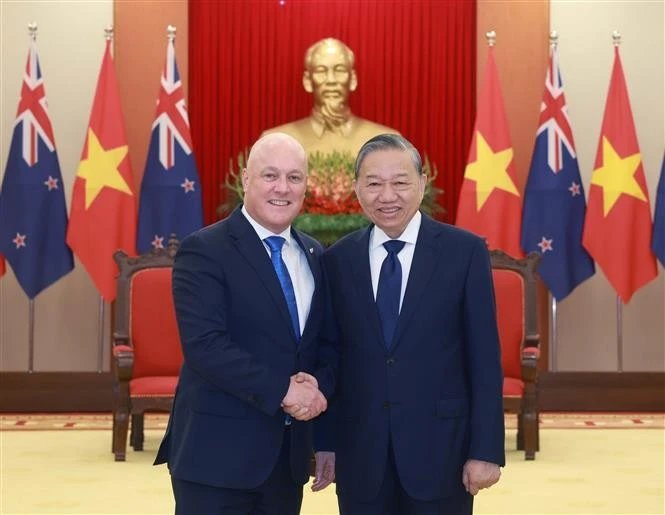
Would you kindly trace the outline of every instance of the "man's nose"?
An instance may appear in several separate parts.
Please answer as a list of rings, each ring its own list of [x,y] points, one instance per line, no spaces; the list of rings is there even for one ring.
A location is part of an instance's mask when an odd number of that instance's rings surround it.
[[[379,193],[379,199],[384,202],[389,202],[395,200],[397,197],[396,192],[391,183],[386,183],[381,186]]]
[[[275,186],[275,191],[280,192],[288,192],[289,188],[289,184],[288,179],[286,176],[279,176],[276,181]]]
[[[331,83],[335,83],[337,82],[336,78],[335,71],[334,69],[328,69],[326,73],[326,82]]]

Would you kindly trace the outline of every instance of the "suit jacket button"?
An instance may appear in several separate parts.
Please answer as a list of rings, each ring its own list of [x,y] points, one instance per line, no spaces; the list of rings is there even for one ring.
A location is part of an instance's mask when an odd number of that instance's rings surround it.
[[[393,366],[395,364],[396,360],[393,358],[389,358],[386,360],[386,364],[389,366]]]
[[[387,401],[383,403],[383,409],[389,409],[390,407],[390,403]]]

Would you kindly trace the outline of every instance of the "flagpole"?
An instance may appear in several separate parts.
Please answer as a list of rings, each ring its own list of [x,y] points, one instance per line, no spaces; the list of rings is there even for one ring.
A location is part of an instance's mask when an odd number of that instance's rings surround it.
[[[617,354],[618,372],[623,372],[623,332],[622,313],[623,303],[620,297],[617,294],[616,301],[617,309],[616,307],[617,329]]]
[[[29,299],[29,310],[28,333],[28,373],[33,373],[34,369],[34,323],[35,319],[34,312],[34,299]]]
[[[35,318],[35,314],[34,299],[30,297],[29,302],[28,338],[28,373],[34,373],[34,340]],[[37,35],[37,23],[34,21],[28,24],[28,29],[30,37],[34,45]]]
[[[623,372],[623,325],[622,314],[623,304],[621,298],[617,294],[616,301],[616,309],[617,331],[617,372]],[[615,29],[612,34],[613,44],[616,47],[620,46],[621,40],[621,33]]]
[[[557,319],[557,302],[555,297],[550,292],[550,348],[549,350],[550,366],[551,371],[555,372],[558,370],[557,353],[558,342]],[[556,51],[558,44],[558,34],[556,30],[551,30],[549,37],[549,41],[552,52]]]
[[[558,324],[557,315],[557,300],[550,294],[551,309],[550,312],[550,353],[550,370],[555,373],[558,369],[557,355],[558,339],[557,322]]]
[[[104,317],[105,305],[103,297],[100,294],[99,298],[98,317],[98,348],[97,373],[103,373],[104,342]]]

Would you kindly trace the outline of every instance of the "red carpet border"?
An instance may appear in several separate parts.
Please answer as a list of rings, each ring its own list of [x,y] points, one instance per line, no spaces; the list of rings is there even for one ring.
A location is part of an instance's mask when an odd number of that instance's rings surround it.
[[[547,412],[541,414],[541,429],[665,429],[665,413],[557,413]],[[18,413],[18,414],[0,414],[0,431],[44,430],[110,430],[112,426],[112,415],[107,413],[95,414],[82,413],[78,414],[34,414]],[[165,430],[167,423],[167,414],[146,414],[144,425],[145,429],[154,430]],[[516,420],[515,416],[506,415],[506,429],[516,429]]]

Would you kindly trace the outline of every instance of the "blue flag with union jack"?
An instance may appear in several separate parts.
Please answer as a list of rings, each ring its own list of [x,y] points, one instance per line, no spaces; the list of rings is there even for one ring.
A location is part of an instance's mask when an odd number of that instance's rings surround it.
[[[182,85],[176,61],[174,43],[171,37],[168,43],[166,60],[161,80],[155,120],[153,124],[148,156],[141,186],[137,240],[137,249],[139,253],[144,253],[152,249],[165,248],[170,234],[174,234],[180,239],[203,226],[202,204],[200,186],[193,150],[188,117]]]
[[[15,123],[0,195],[0,251],[10,264],[19,283],[30,299],[73,269],[74,264],[71,249],[66,245],[67,213],[62,178],[55,145],[53,130],[48,114],[44,85],[37,52],[36,43],[33,39],[28,56]]]
[[[652,247],[654,252],[663,266],[665,267],[665,156],[664,154],[656,196],[656,206],[655,210],[653,228]]]
[[[584,191],[581,180],[558,63],[557,49],[553,46],[550,56],[535,146],[525,191],[522,218],[521,246],[525,252],[538,251],[542,256],[538,272],[556,300],[560,301],[570,294],[575,287],[595,273],[593,260],[582,246],[582,235],[586,209]]]

